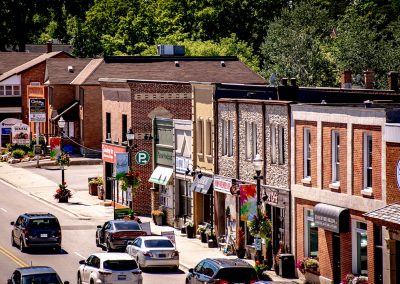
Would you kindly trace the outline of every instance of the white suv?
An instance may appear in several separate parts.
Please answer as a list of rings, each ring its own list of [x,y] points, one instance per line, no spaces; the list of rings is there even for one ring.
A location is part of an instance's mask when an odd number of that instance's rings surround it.
[[[94,253],[86,260],[79,261],[80,264],[77,276],[77,283],[97,284],[102,283],[112,284],[115,283],[121,284],[128,283],[142,284],[143,278],[142,273],[133,257],[126,253]]]

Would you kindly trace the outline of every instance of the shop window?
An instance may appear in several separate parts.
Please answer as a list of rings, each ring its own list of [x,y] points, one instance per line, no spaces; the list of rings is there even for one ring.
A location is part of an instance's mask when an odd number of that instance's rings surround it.
[[[332,182],[336,184],[340,182],[340,136],[339,132],[333,130],[332,135]]]
[[[276,127],[275,125],[271,125],[270,130],[270,144],[271,162],[272,164],[276,164],[277,163],[276,146]]]
[[[246,159],[248,160],[252,160],[254,159],[256,154],[257,154],[257,126],[254,122],[248,123],[250,122],[246,122],[245,125],[245,130],[246,134],[245,138],[246,142]]]
[[[364,134],[364,191],[372,192],[372,135],[368,134]]]
[[[304,142],[303,146],[304,156],[304,178],[311,178],[311,133],[310,129],[306,128],[304,128],[304,137],[303,135]]]
[[[318,228],[315,224],[314,219],[314,215],[313,210],[307,209],[305,209],[304,214],[304,250],[305,256],[310,257],[317,257],[318,255]]]
[[[165,185],[160,185],[159,191],[160,193],[159,201],[161,206],[163,206],[168,208],[172,208],[170,188],[169,188],[170,186],[169,185],[163,186]]]
[[[204,154],[204,122],[202,119],[198,119],[200,120],[197,120],[197,131],[196,135],[197,147],[197,153],[200,154]]]
[[[363,275],[368,276],[368,264],[367,243],[368,239],[367,238],[367,224],[365,223],[354,220],[352,220],[352,261],[353,273],[359,275]]]
[[[190,182],[182,180],[179,180],[179,209],[178,207],[179,212],[179,216],[181,217],[185,216],[190,218],[192,215],[192,191],[190,190],[191,184]]]
[[[279,164],[281,164],[281,165],[285,163],[284,154],[284,129],[282,126],[278,126],[278,152]]]

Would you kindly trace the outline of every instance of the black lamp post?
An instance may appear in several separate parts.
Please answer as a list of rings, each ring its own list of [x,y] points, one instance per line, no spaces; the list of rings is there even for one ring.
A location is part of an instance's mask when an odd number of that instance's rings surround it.
[[[128,134],[127,132],[126,136],[128,143],[128,171],[131,171],[132,167],[132,148],[133,148],[137,145],[134,145],[134,141],[135,135],[132,129],[129,129]],[[130,208],[133,210],[132,206],[133,204],[133,200],[132,201],[128,201],[130,202],[129,207]],[[133,194],[132,193],[132,197],[133,199]]]
[[[254,169],[256,173],[257,174],[253,177],[256,181],[256,192],[257,196],[256,215],[260,209],[261,201],[260,195],[261,189],[261,181],[263,178],[263,176],[261,176],[261,171],[263,167],[263,161],[259,154],[257,154],[254,159],[253,162]],[[256,254],[257,252],[257,260],[261,262],[262,257],[261,253],[261,249],[258,248]],[[258,239],[260,239],[260,225],[258,222],[258,229],[257,227],[258,235]]]
[[[58,121],[58,126],[60,130],[60,155],[62,155],[63,149],[63,144],[62,146],[63,138],[63,130],[65,126],[66,123],[62,116]],[[63,186],[65,182],[64,179],[64,165],[61,165],[62,180],[62,184]]]

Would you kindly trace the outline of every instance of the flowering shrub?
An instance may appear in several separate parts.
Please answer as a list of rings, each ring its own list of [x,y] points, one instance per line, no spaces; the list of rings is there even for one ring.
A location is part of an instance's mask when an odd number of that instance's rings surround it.
[[[205,233],[206,231],[206,226],[204,225],[198,225],[197,232],[201,234],[201,233]]]
[[[184,227],[194,227],[194,225],[192,221],[190,220],[188,220],[184,225]]]
[[[71,191],[67,188],[67,185],[64,181],[64,184],[59,184],[59,188],[57,189],[55,194],[53,195],[55,199],[59,199],[67,197],[70,198],[72,197],[72,195]]]
[[[263,272],[270,269],[270,267],[264,264],[259,261],[256,261],[254,267],[254,268],[256,272],[260,279],[261,277],[262,279],[262,276]]]
[[[130,187],[133,189],[137,189],[141,184],[140,172],[138,171],[134,171],[131,169],[127,172],[129,173],[121,173],[117,174],[116,179],[120,182],[121,190],[126,190]]]
[[[342,280],[342,284],[368,284],[368,278],[364,276],[358,276],[358,277],[350,273],[349,273],[345,275],[345,276]]]
[[[300,271],[303,275],[307,270],[308,272],[319,273],[319,263],[318,258],[308,258],[308,257],[301,260],[299,260],[296,262],[296,266]]]

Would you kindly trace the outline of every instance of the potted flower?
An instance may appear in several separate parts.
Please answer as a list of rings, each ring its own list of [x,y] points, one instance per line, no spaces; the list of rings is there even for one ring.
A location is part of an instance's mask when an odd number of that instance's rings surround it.
[[[141,186],[141,180],[140,173],[139,171],[135,171],[134,172],[132,168],[129,168],[128,173],[118,173],[116,176],[116,180],[118,180],[120,185],[121,190],[124,191],[128,190],[128,189],[132,191],[132,198],[134,198],[136,190]]]
[[[208,245],[209,248],[213,248],[217,246],[215,233],[213,229],[211,228],[207,228],[205,232]]]
[[[57,198],[59,203],[68,203],[68,199],[73,196],[71,192],[67,187],[66,183],[62,184],[59,184],[59,188],[57,189],[55,195],[54,193],[54,197],[56,200]]]
[[[186,232],[187,238],[193,238],[195,237],[194,230],[194,225],[192,221],[190,220],[188,220],[185,224],[184,226],[186,227]]]
[[[270,269],[270,267],[263,263],[257,260],[255,263],[254,268],[256,272],[259,279],[262,280],[270,280],[269,277],[266,277],[263,272]]]
[[[89,178],[89,183],[88,181],[89,187],[89,194],[92,195],[98,195],[98,187],[101,185],[103,185],[103,180],[101,176],[93,178]]]
[[[199,233],[201,237],[201,241],[202,243],[206,243],[207,242],[206,231],[206,226],[204,225],[198,225],[197,232],[198,233]]]
[[[153,218],[155,221],[156,225],[162,226],[163,224],[163,216],[166,214],[161,210],[153,210],[151,213],[153,217]]]
[[[319,263],[318,258],[312,258],[306,257],[301,260],[297,261],[296,266],[302,274],[304,274],[305,280],[306,278],[307,283],[320,283],[319,278]]]
[[[241,227],[238,231],[236,241],[236,253],[238,258],[244,258],[246,250],[245,249],[245,236],[242,228]]]
[[[345,284],[368,284],[368,278],[364,276],[358,276],[358,277],[350,273],[347,273],[343,279],[342,278],[342,283]]]

